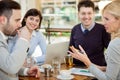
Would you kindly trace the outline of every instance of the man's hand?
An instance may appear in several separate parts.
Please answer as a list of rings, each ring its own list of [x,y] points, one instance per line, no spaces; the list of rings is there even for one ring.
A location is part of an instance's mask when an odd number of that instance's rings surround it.
[[[37,66],[33,66],[29,68],[27,72],[29,76],[35,76],[36,78],[40,78],[40,71],[38,67]]]
[[[23,38],[29,41],[31,39],[32,31],[31,31],[25,26],[21,28],[16,32],[18,32],[18,36]]]

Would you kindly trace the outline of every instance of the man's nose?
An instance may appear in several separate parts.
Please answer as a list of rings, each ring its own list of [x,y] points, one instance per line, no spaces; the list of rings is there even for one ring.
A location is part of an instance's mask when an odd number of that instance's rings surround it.
[[[20,23],[19,21],[18,27],[22,27],[21,21]]]
[[[86,13],[85,18],[89,18],[89,15],[87,14]]]

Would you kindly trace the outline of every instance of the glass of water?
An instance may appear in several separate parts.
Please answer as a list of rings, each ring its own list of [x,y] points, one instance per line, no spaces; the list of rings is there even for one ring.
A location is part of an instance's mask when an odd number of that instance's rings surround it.
[[[35,65],[35,61],[34,61],[33,57],[29,56],[26,58],[26,67],[28,67],[28,68],[34,65]]]
[[[56,76],[57,75],[59,75],[60,71],[60,67],[61,63],[59,58],[54,58],[52,61],[53,74]]]

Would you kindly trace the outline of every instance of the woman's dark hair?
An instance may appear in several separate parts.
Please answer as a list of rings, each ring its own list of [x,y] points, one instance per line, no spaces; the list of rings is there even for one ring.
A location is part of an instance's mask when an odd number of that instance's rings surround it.
[[[39,23],[39,27],[36,29],[39,29],[41,24],[42,18],[41,12],[39,10],[35,9],[31,9],[27,11],[22,21],[22,27],[26,25],[26,23],[25,19],[29,16],[39,16],[40,22]]]

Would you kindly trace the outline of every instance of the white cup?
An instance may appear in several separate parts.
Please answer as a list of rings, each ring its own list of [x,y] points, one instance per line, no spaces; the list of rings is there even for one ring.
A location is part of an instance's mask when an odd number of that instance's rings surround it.
[[[45,75],[46,77],[50,77],[52,72],[52,66],[49,64],[45,64],[41,66],[44,70]]]
[[[71,71],[69,70],[62,70],[61,69],[60,74],[63,78],[69,78],[71,75]]]

